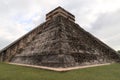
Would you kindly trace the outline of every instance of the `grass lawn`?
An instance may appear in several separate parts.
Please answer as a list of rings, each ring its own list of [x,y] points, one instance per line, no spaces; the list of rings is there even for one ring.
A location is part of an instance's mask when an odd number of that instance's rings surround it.
[[[82,69],[74,70],[66,72],[58,72],[45,70],[32,68],[25,67],[13,65],[8,64],[4,63],[0,63],[0,80],[120,80],[120,64],[113,64],[104,66],[94,67]]]

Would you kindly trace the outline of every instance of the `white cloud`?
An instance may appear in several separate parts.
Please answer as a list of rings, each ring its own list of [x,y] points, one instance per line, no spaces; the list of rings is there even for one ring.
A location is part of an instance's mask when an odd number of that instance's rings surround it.
[[[119,43],[120,39],[120,21],[119,23],[120,19],[120,10],[118,10],[118,11],[110,13],[101,14],[97,20],[92,24],[92,27],[91,32],[97,36],[113,48],[116,49],[120,49],[120,41]]]
[[[91,32],[98,37],[104,41],[107,41],[108,45],[109,43],[109,41],[115,41],[117,40],[115,39],[113,40],[112,36],[113,37],[118,38],[117,36],[119,36],[119,27],[116,27],[115,29],[112,27],[116,26],[119,26],[120,24],[114,19],[119,19],[117,18],[119,14],[117,14],[119,9],[120,9],[120,0],[54,0],[50,1],[46,0],[8,0],[0,0],[0,38],[2,38],[0,41],[0,49],[7,45],[11,42],[13,41],[24,34],[32,29],[44,21],[45,21],[45,14],[52,10],[58,6],[61,6],[72,13],[76,16],[76,22],[82,26],[85,29]],[[109,22],[107,23],[110,23],[115,26],[113,26],[111,26],[111,28],[108,29],[107,27],[105,29],[103,28],[104,26],[109,26],[110,25],[106,25],[108,19],[110,21],[111,18],[108,17],[112,17],[113,20],[115,20],[113,23]],[[119,46],[118,48],[117,41],[112,48],[116,49],[120,48]],[[99,20],[101,20],[101,16],[105,17],[104,19],[103,17],[103,22]],[[102,29],[99,32],[98,29],[97,30],[98,26]],[[104,33],[105,34],[101,37],[100,33]],[[117,16],[113,16],[112,13],[116,15]],[[108,38],[110,40],[108,41],[107,40]],[[103,14],[107,14],[105,15],[103,16]],[[95,33],[95,29],[97,33]],[[116,36],[113,36],[115,35],[116,33]],[[110,44],[112,46],[113,44]],[[113,30],[112,32],[110,31]],[[111,37],[109,37],[110,35]],[[109,14],[110,13],[112,14]]]
[[[0,0],[0,35],[1,33],[0,38],[3,38],[0,41],[0,49],[1,49],[9,44],[23,35],[35,27],[39,24],[43,22],[45,17],[45,14],[50,7],[46,7],[48,6],[51,6],[55,4],[56,4],[57,0],[54,0],[54,4],[53,2],[49,2],[46,0],[43,1],[37,0],[32,1],[34,0]]]
[[[120,4],[120,1],[118,0],[71,0],[67,1],[69,0],[64,0],[62,4],[64,8],[68,10],[74,14],[75,14],[76,18],[76,22],[78,23],[86,29],[92,28],[91,23],[93,23],[99,16],[100,15],[103,13],[109,12],[113,12],[119,9],[120,7],[119,2]]]

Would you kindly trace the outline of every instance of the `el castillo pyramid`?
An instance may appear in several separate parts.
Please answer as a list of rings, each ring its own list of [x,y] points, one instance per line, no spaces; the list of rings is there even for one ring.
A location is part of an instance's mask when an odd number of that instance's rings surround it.
[[[54,67],[56,68],[61,67],[65,68],[66,67],[71,67],[88,65],[99,64],[109,63],[118,62],[120,59],[115,50],[114,50],[98,39],[92,35],[88,32],[83,29],[76,23],[75,22],[75,16],[70,13],[62,8],[61,7],[57,7],[57,8],[47,14],[46,15],[46,21],[25,35],[6,47],[0,51],[0,59],[2,62],[6,62],[23,64],[36,65],[41,66]]]

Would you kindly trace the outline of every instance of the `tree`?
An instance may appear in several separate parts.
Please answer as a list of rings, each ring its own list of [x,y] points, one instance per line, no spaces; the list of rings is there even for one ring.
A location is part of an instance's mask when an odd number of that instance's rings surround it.
[[[117,52],[120,58],[120,50],[117,51]]]
[[[116,51],[120,54],[120,50]]]

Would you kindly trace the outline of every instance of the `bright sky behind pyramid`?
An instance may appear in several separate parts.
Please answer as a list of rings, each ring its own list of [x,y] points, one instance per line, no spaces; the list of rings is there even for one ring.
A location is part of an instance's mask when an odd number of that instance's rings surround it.
[[[76,23],[77,23],[83,28],[94,35],[95,36],[111,47],[116,50],[120,49],[120,0],[50,0],[52,1],[48,0],[0,0],[0,49],[4,48],[6,46],[14,41],[26,33],[45,21],[45,15],[50,11],[59,6],[63,7],[65,9],[75,15],[76,19]]]

